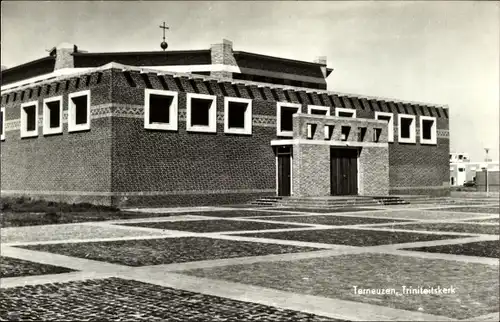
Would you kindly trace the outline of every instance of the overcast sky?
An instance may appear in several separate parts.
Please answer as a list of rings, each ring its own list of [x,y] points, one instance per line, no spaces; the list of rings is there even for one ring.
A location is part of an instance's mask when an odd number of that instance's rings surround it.
[[[495,1],[399,2],[395,1],[303,2],[290,1],[228,2],[191,1],[183,2],[17,2],[3,1],[1,15],[1,64],[10,67],[48,55],[46,51],[61,42],[71,42],[88,51],[143,51],[160,50],[161,30],[158,26],[165,20],[170,29],[166,32],[170,50],[203,49],[225,38],[234,41],[234,49],[301,60],[312,61],[317,56],[325,55],[328,59],[328,66],[335,69],[328,80],[328,89],[333,91],[386,97],[450,105],[451,151],[470,153],[473,161],[483,161],[485,147],[489,147],[493,158],[498,161],[499,149],[499,54],[500,42],[499,3]]]

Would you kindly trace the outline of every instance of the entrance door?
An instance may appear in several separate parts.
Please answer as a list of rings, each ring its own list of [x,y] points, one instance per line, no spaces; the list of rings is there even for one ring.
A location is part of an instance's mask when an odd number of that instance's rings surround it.
[[[358,151],[355,149],[345,149],[331,148],[331,195],[357,195],[357,157]]]
[[[292,147],[278,147],[276,153],[277,151],[277,172],[278,196],[290,196],[291,192],[291,163]]]

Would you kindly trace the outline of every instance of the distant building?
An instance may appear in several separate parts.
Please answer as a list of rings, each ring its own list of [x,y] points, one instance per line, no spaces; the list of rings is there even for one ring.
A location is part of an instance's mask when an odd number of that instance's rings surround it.
[[[499,171],[499,162],[491,162],[493,161],[485,162],[471,162],[468,153],[450,153],[450,186],[462,186],[466,182],[475,181],[477,176],[477,172],[481,172],[485,169],[488,169],[489,172]]]
[[[268,195],[295,196],[419,194],[449,195],[449,114],[446,106],[331,92],[326,90],[326,79],[332,71],[323,57],[312,63],[233,50],[231,41],[224,41],[208,49],[182,51],[98,53],[83,52],[71,44],[63,44],[52,49],[49,56],[2,71],[1,104],[2,135],[1,150],[1,196],[25,196],[73,202],[78,201],[118,205],[196,205],[243,202]]]

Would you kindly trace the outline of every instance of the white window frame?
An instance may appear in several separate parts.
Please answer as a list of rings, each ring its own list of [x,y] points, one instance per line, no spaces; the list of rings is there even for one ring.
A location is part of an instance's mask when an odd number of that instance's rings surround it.
[[[416,119],[415,115],[405,114],[398,114],[398,142],[401,143],[416,143]],[[401,135],[402,130],[401,121],[403,118],[407,119],[411,119],[412,121],[410,128],[410,137],[408,138],[402,138]]]
[[[21,128],[20,132],[21,138],[37,137],[39,135],[38,124],[39,113],[38,110],[39,106],[38,101],[30,101],[32,102],[28,102],[21,104]],[[27,120],[26,115],[24,108],[30,106],[35,106],[35,130],[29,131],[26,130],[26,124]]]
[[[276,110],[277,112],[277,136],[293,137],[293,131],[282,131],[281,128],[281,108],[283,107],[290,108],[294,108],[297,110],[296,114],[301,114],[302,110],[302,105],[297,103],[279,102],[278,101]]]
[[[326,111],[325,117],[326,116],[330,116],[330,107],[326,106],[310,105],[308,105],[307,108],[307,113],[311,115],[313,115],[312,112],[312,110],[317,110]],[[329,138],[329,127],[330,126],[326,125],[324,127],[324,138],[327,139]],[[312,130],[311,126],[308,126],[308,137],[311,137],[312,139]]]
[[[326,116],[330,116],[330,108],[326,106],[310,105],[308,105],[307,108],[307,112],[308,114],[312,114],[312,110],[317,110],[326,111]]]
[[[90,104],[91,100],[91,95],[90,90],[86,90],[77,92],[68,95],[68,132],[74,132],[90,130],[90,120],[91,108]],[[81,96],[87,96],[87,122],[84,124],[76,124],[76,119],[75,106],[72,99]]]
[[[5,119],[6,121],[5,112],[5,107],[1,107],[0,109],[2,117],[1,122],[2,130],[0,140],[3,141],[5,140]]]
[[[217,103],[216,105],[217,97],[214,95],[203,94],[191,93],[187,93],[186,96],[187,101],[186,106],[187,106],[186,123],[186,130],[192,132],[217,133]],[[191,117],[192,113],[191,100],[194,98],[208,100],[212,100],[209,112],[209,125],[207,126],[195,125],[191,125]]]
[[[420,142],[421,144],[425,144],[436,145],[437,143],[437,122],[436,117],[426,116],[421,116],[419,117],[420,133]],[[433,121],[433,124],[431,128],[431,138],[429,139],[424,139],[423,134],[424,133],[423,128],[423,121],[426,120]]]
[[[356,118],[356,109],[345,108],[337,107],[335,109],[335,116],[338,117],[340,112],[348,113],[352,113],[351,119],[352,118]],[[341,116],[344,117],[346,116]]]
[[[58,134],[63,132],[63,101],[62,96],[59,96],[55,97],[44,99],[43,104],[43,134],[45,135]],[[50,125],[50,119],[49,115],[50,111],[47,104],[52,102],[56,102],[58,101],[59,103],[59,126],[56,128],[51,128]]]
[[[394,142],[394,114],[392,113],[384,112],[380,112],[376,111],[375,114],[375,119],[380,119],[377,117],[382,116],[390,117],[390,119],[388,123],[388,142]]]
[[[251,135],[252,133],[252,101],[251,99],[231,97],[224,97],[224,133],[236,134]],[[244,117],[244,128],[229,128],[229,105],[231,102],[242,103],[246,103],[247,105]]]
[[[145,89],[144,108],[144,128],[147,129],[157,130],[178,131],[178,92],[163,90],[149,89]],[[168,96],[173,98],[171,104],[168,108],[169,108],[169,123],[150,122],[150,95]]]

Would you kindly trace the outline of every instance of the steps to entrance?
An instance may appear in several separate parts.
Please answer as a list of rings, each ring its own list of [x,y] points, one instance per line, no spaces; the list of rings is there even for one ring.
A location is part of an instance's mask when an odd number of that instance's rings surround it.
[[[252,205],[284,207],[301,208],[336,208],[360,206],[374,206],[385,205],[408,204],[409,202],[399,197],[392,196],[370,197],[357,196],[347,197],[281,197],[272,196],[268,197],[264,197],[251,202]]]
[[[249,204],[253,205],[276,207],[305,208],[331,208],[354,207],[365,206],[365,207],[385,205],[421,204],[449,205],[462,205],[468,203],[474,203],[475,199],[469,199],[446,197],[435,197],[422,195],[408,196],[355,196],[319,197],[291,197],[271,196],[258,199]]]

